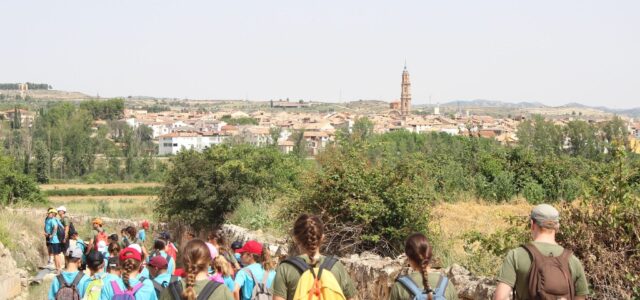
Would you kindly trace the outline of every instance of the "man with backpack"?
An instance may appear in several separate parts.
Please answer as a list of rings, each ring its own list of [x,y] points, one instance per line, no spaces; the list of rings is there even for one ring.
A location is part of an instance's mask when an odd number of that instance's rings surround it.
[[[94,249],[104,252],[102,249],[99,250],[98,247],[99,244],[106,246],[107,244],[108,236],[102,227],[103,223],[101,219],[99,218],[95,218],[92,222],[92,226],[93,228],[91,241],[90,239],[88,250]],[[99,243],[102,242],[104,243]]]
[[[168,261],[164,257],[160,255],[156,255],[147,264],[146,268],[154,286],[156,293],[159,299],[162,292],[169,284],[179,280],[179,276],[172,276],[171,273],[167,272],[168,265]]]
[[[56,277],[52,282],[48,295],[48,300],[80,300],[84,295],[88,283],[91,278],[79,270],[81,260],[83,253],[79,248],[72,248],[67,250],[67,266],[65,270],[58,275]]]
[[[63,250],[65,253],[69,246],[70,237],[69,233],[76,230],[71,230],[73,226],[73,225],[68,216],[66,216],[66,208],[65,206],[61,206],[57,208],[57,209],[59,220],[62,225],[64,229],[64,237],[62,241],[60,241],[62,245]]]
[[[541,204],[533,208],[530,217],[530,228],[533,241],[508,252],[497,278],[499,282],[493,300],[506,300],[513,294],[515,299],[557,299],[578,300],[585,299],[589,292],[587,282],[582,264],[571,252],[557,244],[555,238],[560,226],[559,212],[549,204]]]

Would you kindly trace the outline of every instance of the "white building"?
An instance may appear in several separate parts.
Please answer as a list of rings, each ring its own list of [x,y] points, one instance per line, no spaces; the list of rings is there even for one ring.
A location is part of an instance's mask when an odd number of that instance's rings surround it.
[[[206,132],[202,133],[198,132],[171,132],[173,133],[166,134],[159,137],[159,155],[174,155],[183,149],[193,149],[197,151],[201,151],[207,148],[223,143],[226,137],[218,132]]]

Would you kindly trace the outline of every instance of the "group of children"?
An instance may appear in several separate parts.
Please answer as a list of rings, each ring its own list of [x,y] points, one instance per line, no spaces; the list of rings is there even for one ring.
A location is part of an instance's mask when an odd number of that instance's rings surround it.
[[[282,259],[277,266],[270,254],[269,247],[253,240],[228,244],[220,230],[209,235],[206,241],[193,237],[179,250],[180,264],[176,261],[178,252],[168,233],[162,233],[155,239],[152,250],[147,251],[141,241],[145,239],[145,232],[141,235],[127,228],[122,231],[124,237],[119,241],[116,235],[107,236],[105,243],[100,243],[105,235],[100,219],[93,221],[94,232],[86,251],[78,247],[70,247],[65,251],[67,266],[52,283],[49,293],[49,299],[97,299],[106,300],[117,299],[160,300],[197,299],[245,300],[266,299],[282,300],[303,299],[354,299],[357,293],[354,283],[343,264],[332,256],[323,256],[320,251],[324,238],[324,225],[319,217],[311,215],[301,215],[294,224],[292,233],[300,255]],[[452,285],[440,287],[440,276],[428,274],[432,251],[425,235],[415,234],[407,239],[406,250],[408,260],[414,272],[407,276],[404,284],[400,281],[391,289],[391,299],[414,299],[406,285],[407,280],[413,283],[416,289],[432,292],[431,287],[437,287],[435,292],[446,295],[446,299],[457,299]],[[83,260],[87,270],[82,272]]]

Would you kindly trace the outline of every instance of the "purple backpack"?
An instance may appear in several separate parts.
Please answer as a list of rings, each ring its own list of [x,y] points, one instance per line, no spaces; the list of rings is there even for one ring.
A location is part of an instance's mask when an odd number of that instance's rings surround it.
[[[126,290],[121,290],[118,284],[115,280],[110,282],[113,289],[114,293],[112,300],[135,300],[135,294],[143,285],[143,281],[147,278],[141,277],[140,282],[133,287],[132,289]]]

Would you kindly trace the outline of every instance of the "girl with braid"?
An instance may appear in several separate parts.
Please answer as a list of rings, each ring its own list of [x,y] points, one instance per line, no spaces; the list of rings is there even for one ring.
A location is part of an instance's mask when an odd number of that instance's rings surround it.
[[[194,300],[202,293],[206,293],[210,296],[204,299],[213,300],[233,300],[233,297],[229,289],[219,283],[209,280],[208,268],[211,262],[211,255],[208,247],[205,242],[199,239],[192,239],[186,245],[182,253],[182,260],[186,276],[185,279],[170,284],[161,294],[160,300]]]
[[[446,278],[438,273],[429,273],[430,267],[429,267],[432,260],[432,248],[425,235],[418,233],[414,233],[405,241],[405,252],[407,259],[412,271],[409,275],[401,277],[392,287],[390,294],[390,300],[412,300],[415,296],[408,285],[412,285],[412,287],[426,296],[424,299],[433,300],[436,287],[444,287],[444,293],[441,293],[446,299],[451,300],[458,299],[456,291],[452,284],[447,284]]]
[[[121,267],[121,278],[115,278],[112,280],[106,280],[105,279],[100,298],[102,300],[111,300],[115,295],[125,291],[135,291],[134,296],[136,300],[156,300],[157,298],[153,284],[149,279],[140,275],[140,268],[142,261],[142,255],[138,247],[127,247],[120,252],[118,256]]]
[[[303,214],[295,221],[292,234],[296,245],[301,255],[288,259],[277,267],[273,290],[274,300],[290,300],[294,297],[298,283],[302,273],[293,263],[287,263],[295,260],[313,268],[323,265],[327,257],[320,254],[320,249],[324,240],[324,224],[318,216]],[[342,263],[337,260],[329,270],[332,273],[341,289],[344,296],[350,300],[355,298],[357,292],[354,284]]]

